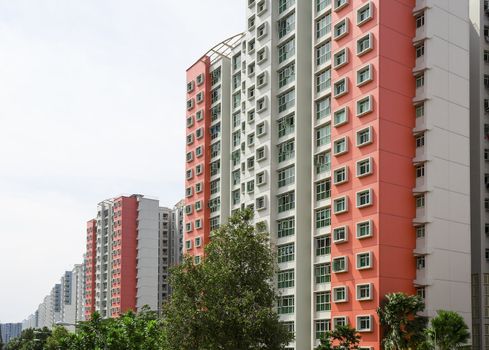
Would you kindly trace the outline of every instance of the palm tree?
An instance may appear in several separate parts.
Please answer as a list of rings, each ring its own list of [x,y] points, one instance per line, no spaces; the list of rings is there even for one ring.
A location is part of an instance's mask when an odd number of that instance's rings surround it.
[[[419,296],[409,295],[401,293],[386,294],[383,304],[377,310],[384,333],[383,345],[386,350],[402,350],[410,348],[415,348],[424,341],[424,330],[426,327],[427,319],[416,314],[424,310],[424,302]]]
[[[469,330],[463,318],[458,313],[451,311],[439,310],[436,315],[431,321],[431,326],[429,329],[429,333],[435,345],[441,350],[446,350],[457,349],[467,343],[470,338]]]

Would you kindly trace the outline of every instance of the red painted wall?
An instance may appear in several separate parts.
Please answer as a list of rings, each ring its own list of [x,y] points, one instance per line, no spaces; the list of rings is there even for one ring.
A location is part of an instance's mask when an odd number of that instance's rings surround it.
[[[412,251],[415,247],[415,236],[412,221],[415,215],[415,207],[412,192],[415,182],[412,160],[415,150],[412,132],[415,120],[412,102],[415,91],[412,73],[415,56],[412,40],[414,36],[414,20],[412,14],[415,0],[370,0],[374,7],[374,18],[360,27],[356,26],[356,10],[369,1],[351,1],[348,6],[332,14],[333,25],[345,17],[349,18],[349,34],[337,41],[332,40],[332,52],[345,47],[349,47],[349,63],[338,70],[332,69],[332,83],[343,77],[349,77],[349,93],[338,99],[332,98],[333,111],[346,105],[350,110],[348,123],[337,128],[332,127],[332,141],[346,134],[349,138],[348,153],[337,157],[332,156],[332,170],[345,165],[349,168],[349,182],[332,186],[332,199],[346,195],[349,199],[349,212],[332,216],[332,228],[345,225],[349,228],[349,242],[331,245],[332,256],[348,256],[348,273],[332,274],[332,286],[348,285],[349,302],[338,304],[332,303],[332,316],[348,316],[350,326],[356,327],[356,315],[374,315],[373,332],[362,333],[362,346],[370,346],[380,350],[381,335],[376,310],[386,293],[398,291],[414,294],[415,265]],[[356,56],[356,40],[368,33],[373,33],[373,50],[360,57]],[[368,95],[373,95],[373,112],[361,117],[356,117],[356,100]],[[356,71],[367,64],[373,64],[373,81],[360,87],[356,87]],[[358,240],[355,235],[356,223],[368,219],[373,220],[373,237]],[[356,178],[356,161],[371,156],[373,160],[373,174],[362,178]],[[356,131],[368,126],[373,127],[373,143],[360,148],[356,147]],[[356,270],[356,253],[367,251],[373,252],[373,268],[366,270]],[[365,208],[356,208],[356,192],[368,188],[373,189],[373,205]],[[373,301],[356,301],[356,286],[360,283],[373,283]]]
[[[112,243],[113,262],[112,273],[112,316],[116,317],[120,314],[130,310],[136,311],[137,279],[137,232],[138,204],[137,197],[133,196],[129,197],[120,197],[114,200],[114,208],[113,225],[115,236]]]
[[[95,268],[96,258],[96,220],[91,220],[87,222],[87,234],[86,255],[85,278],[85,319],[89,320],[95,309],[95,287],[96,283],[95,276],[96,266]]]
[[[193,126],[187,128],[186,135],[194,134],[194,143],[186,146],[186,153],[193,152],[193,160],[186,163],[186,171],[192,169],[194,174],[192,179],[186,180],[185,184],[186,188],[193,187],[193,195],[185,198],[185,204],[192,206],[193,210],[190,215],[185,214],[185,223],[192,222],[192,232],[184,232],[184,253],[194,256],[199,255],[203,255],[204,246],[209,242],[209,234],[210,232],[209,219],[210,212],[208,207],[208,203],[210,196],[210,189],[209,185],[210,177],[210,155],[209,150],[211,138],[210,131],[211,117],[210,113],[211,99],[210,90],[211,92],[210,69],[210,61],[209,57],[203,57],[187,70],[186,77],[188,83],[194,82],[194,90],[186,93],[186,100],[194,99],[194,107],[186,111],[186,118],[192,116],[194,120]],[[203,146],[203,156],[199,158],[195,156],[195,151],[198,146]],[[203,173],[200,175],[196,175],[195,167],[199,164],[204,164]],[[195,133],[198,128],[203,128],[203,138],[199,139],[195,138]],[[203,190],[200,194],[195,192],[195,185],[200,182],[203,184]],[[204,99],[202,103],[197,103],[196,95],[200,92],[204,92]],[[201,247],[196,248],[194,243],[196,237],[202,237],[202,243]],[[201,219],[203,224],[201,229],[195,229],[195,219]],[[198,212],[195,209],[195,204],[198,200],[202,201],[202,210]],[[185,243],[188,239],[192,241],[192,250],[186,250]],[[202,74],[204,77],[204,83],[200,85],[197,84],[197,77]],[[199,121],[196,120],[196,113],[201,110],[203,113],[203,119]]]

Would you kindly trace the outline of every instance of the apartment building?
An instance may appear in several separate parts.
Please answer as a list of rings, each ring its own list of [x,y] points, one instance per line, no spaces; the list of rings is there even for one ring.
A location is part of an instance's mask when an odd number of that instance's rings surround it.
[[[471,177],[472,253],[472,307],[473,329],[473,345],[475,349],[489,349],[489,191],[489,94],[489,2],[482,0],[470,0],[470,77],[471,111],[470,139],[471,155]]]
[[[0,324],[0,339],[3,343],[4,345],[8,343],[11,340],[21,335],[22,329],[22,323],[2,323],[4,324]]]
[[[281,295],[278,310],[281,319],[296,335],[290,349],[312,349],[325,331],[342,324],[349,324],[361,332],[363,349],[380,349],[380,328],[376,310],[386,293],[399,291],[422,296],[426,303],[425,315],[433,317],[439,309],[456,310],[470,323],[470,262],[469,15],[468,3],[416,0],[246,0],[246,32],[218,44],[187,70],[187,133],[184,253],[191,254],[198,264],[212,232],[236,209],[253,207],[256,221],[266,223],[278,256],[279,270],[276,283]]]

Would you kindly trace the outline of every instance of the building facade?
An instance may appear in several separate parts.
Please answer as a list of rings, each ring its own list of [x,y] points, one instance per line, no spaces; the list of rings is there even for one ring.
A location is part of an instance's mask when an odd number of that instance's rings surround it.
[[[425,315],[433,317],[439,309],[455,310],[471,323],[470,292],[470,180],[469,19],[469,3],[422,0],[316,0],[312,1],[274,0],[246,0],[246,31],[214,47],[187,70],[187,149],[184,253],[192,255],[198,264],[212,231],[238,208],[253,207],[256,221],[266,223],[278,256],[279,270],[276,283],[281,295],[278,310],[281,319],[296,335],[290,349],[311,349],[325,331],[341,324],[349,324],[361,332],[363,349],[380,349],[381,334],[376,310],[387,293],[399,291],[422,296],[426,304]]]
[[[11,340],[21,335],[22,329],[22,323],[3,323],[5,324],[0,324],[0,333],[1,339],[4,345],[8,343]]]

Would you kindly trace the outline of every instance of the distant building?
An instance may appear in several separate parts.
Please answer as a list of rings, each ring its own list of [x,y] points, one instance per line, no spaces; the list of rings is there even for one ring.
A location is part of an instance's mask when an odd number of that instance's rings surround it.
[[[21,334],[22,330],[22,323],[6,323],[4,324],[0,324],[0,332],[1,338],[4,344],[6,344],[12,339],[17,337]]]

